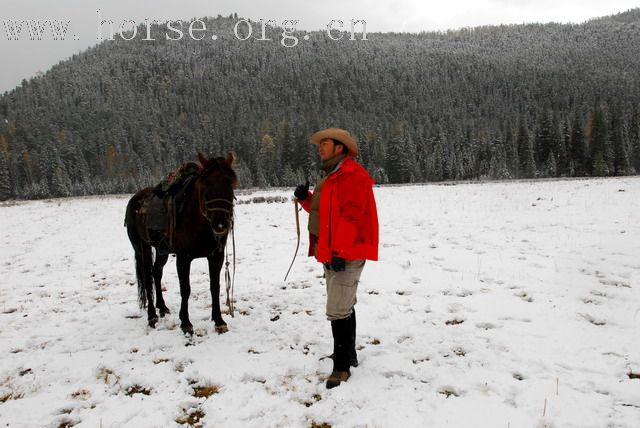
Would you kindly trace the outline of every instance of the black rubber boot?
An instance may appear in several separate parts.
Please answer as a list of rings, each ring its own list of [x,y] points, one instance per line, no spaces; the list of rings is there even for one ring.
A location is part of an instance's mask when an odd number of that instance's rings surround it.
[[[349,364],[349,352],[351,340],[351,322],[349,317],[345,319],[331,321],[332,330],[334,342],[333,370],[326,383],[327,390],[340,385],[340,383],[346,381],[350,377]]]
[[[350,339],[348,348],[349,362],[350,367],[358,367],[358,362],[356,348],[356,319],[355,308],[351,315],[347,320],[349,320],[349,325]],[[336,351],[336,344],[334,340],[333,354],[330,355],[329,358],[333,359]]]
[[[350,324],[350,338],[351,338],[349,350],[349,363],[351,367],[358,367],[358,362],[356,348],[356,313],[354,308],[350,317],[349,316]]]

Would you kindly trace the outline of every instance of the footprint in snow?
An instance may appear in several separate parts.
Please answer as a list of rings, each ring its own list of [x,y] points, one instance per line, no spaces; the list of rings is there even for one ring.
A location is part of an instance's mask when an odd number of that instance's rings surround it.
[[[593,290],[589,292],[591,293],[590,294],[594,296],[601,297],[608,297],[607,294],[607,293],[597,290]]]
[[[463,357],[466,356],[467,352],[461,347],[457,347],[452,349],[452,353],[457,356],[459,357]],[[449,354],[448,354],[443,355],[448,358]]]
[[[627,288],[632,288],[630,284],[627,282],[623,281],[619,281],[607,279],[600,279],[602,280],[598,281],[604,285],[616,287]]]
[[[467,310],[468,309],[464,306],[458,303],[452,303],[448,305],[447,309],[449,313],[456,313]]]
[[[512,376],[513,378],[519,381],[523,381],[525,378],[521,373],[515,372],[517,373],[513,373]]]
[[[458,297],[464,298],[465,297],[472,296],[474,293],[472,291],[468,290],[463,290],[459,292],[455,295]]]
[[[520,298],[524,301],[529,303],[533,302],[533,298],[523,291],[516,293],[513,295]]]
[[[496,329],[497,327],[495,324],[487,322],[480,322],[482,323],[477,323],[476,326],[477,328],[487,330]]]
[[[58,427],[72,427],[81,423],[81,420],[77,418],[73,418],[67,414],[63,414],[63,415],[54,419],[51,426]],[[71,414],[72,409],[63,409],[60,411],[67,411]]]
[[[413,337],[408,335],[403,335],[405,336],[402,336],[397,339],[397,343],[400,344],[404,343],[405,342],[413,339]]]
[[[443,386],[438,389],[438,393],[444,395],[448,398],[452,396],[457,397],[458,397],[464,393],[459,389],[449,385],[444,385],[446,386]]]
[[[607,322],[606,321],[602,319],[596,318],[588,314],[581,314],[582,317],[590,323],[596,326],[603,326],[607,324]]]

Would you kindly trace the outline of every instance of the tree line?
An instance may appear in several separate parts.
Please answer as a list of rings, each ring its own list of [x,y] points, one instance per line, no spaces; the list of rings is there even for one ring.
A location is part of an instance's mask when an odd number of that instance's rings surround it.
[[[0,97],[0,200],[130,192],[154,184],[182,162],[195,159],[197,151],[218,156],[233,149],[238,159],[236,167],[242,187],[290,186],[318,178],[318,158],[308,138],[315,131],[332,125],[350,130],[360,143],[360,160],[379,184],[450,180],[632,175],[640,172],[640,60],[640,8],[579,24],[537,24],[486,26],[442,32],[402,33],[367,33],[367,40],[332,40],[323,32],[309,33],[309,39],[290,49],[277,43],[282,30],[271,26],[266,31],[272,42],[228,37],[211,44],[192,40],[168,41],[156,36],[154,42],[114,40],[104,42],[54,66],[41,77],[30,79]],[[207,18],[207,25],[231,33],[238,16]]]

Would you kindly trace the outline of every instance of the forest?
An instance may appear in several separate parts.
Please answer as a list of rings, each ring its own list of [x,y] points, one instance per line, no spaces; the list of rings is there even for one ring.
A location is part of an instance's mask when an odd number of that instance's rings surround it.
[[[155,184],[183,162],[197,159],[197,152],[220,156],[233,149],[237,157],[236,168],[243,188],[294,185],[318,178],[318,157],[308,137],[324,127],[336,126],[349,130],[360,143],[359,160],[379,184],[438,181],[632,175],[640,172],[640,8],[615,15],[593,19],[579,24],[540,23],[464,28],[442,32],[400,33],[367,33],[367,40],[333,39],[323,31],[308,32],[309,38],[288,49],[277,42],[283,29],[268,26],[267,33],[275,42],[225,37],[209,43],[192,39],[168,40],[161,36],[167,28],[158,23],[150,28],[155,41],[110,39],[68,59],[0,96],[0,200],[27,199],[131,192]],[[203,18],[208,27],[231,35],[238,15]]]

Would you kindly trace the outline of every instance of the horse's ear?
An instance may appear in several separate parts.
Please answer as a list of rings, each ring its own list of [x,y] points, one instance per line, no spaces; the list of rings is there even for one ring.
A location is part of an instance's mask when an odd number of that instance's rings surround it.
[[[204,167],[206,167],[208,163],[208,161],[201,152],[198,152],[198,157],[200,164]]]
[[[231,167],[235,161],[235,155],[233,151],[229,151],[225,160],[226,163]]]

